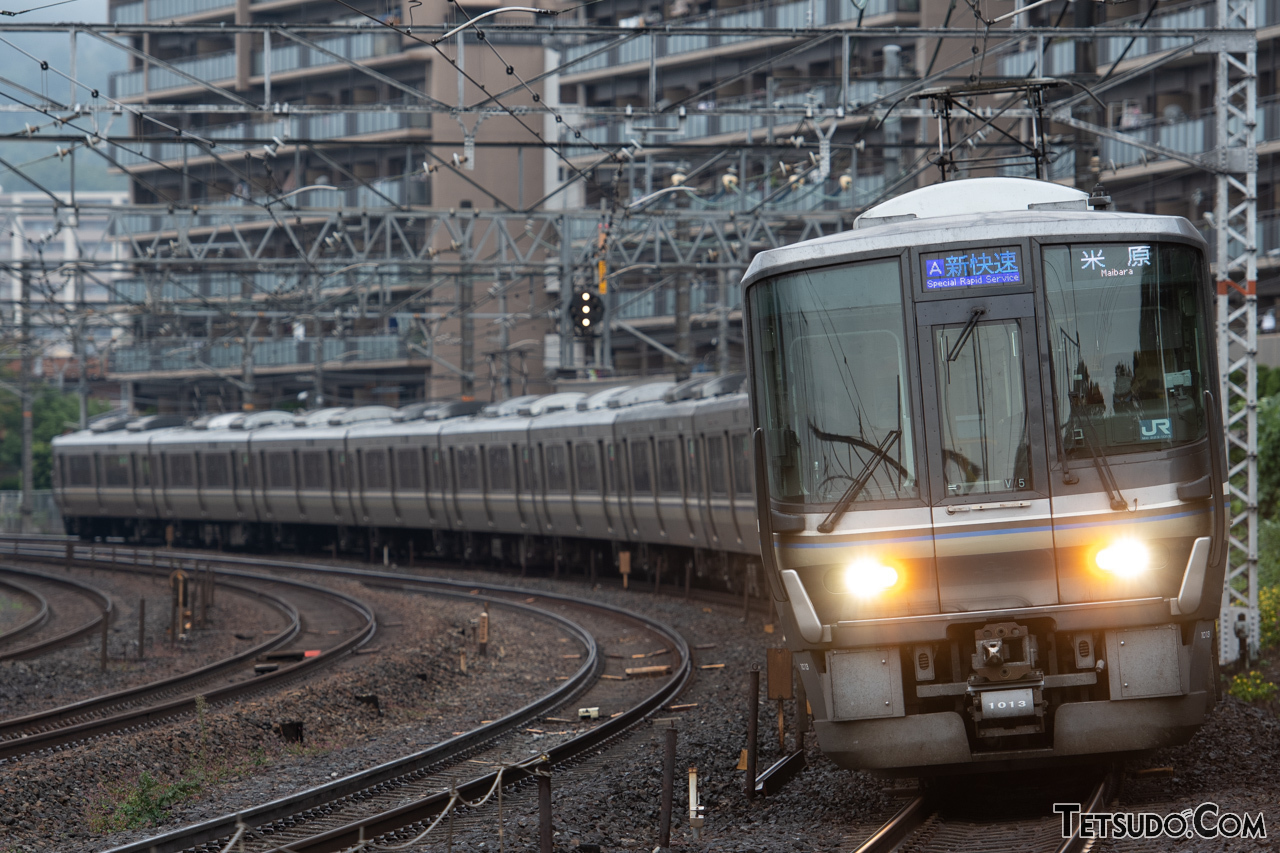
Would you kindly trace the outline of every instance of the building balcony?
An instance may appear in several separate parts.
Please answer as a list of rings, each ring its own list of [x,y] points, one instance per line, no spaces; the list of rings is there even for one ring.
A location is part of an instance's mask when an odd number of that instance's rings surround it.
[[[655,58],[661,60],[756,40],[754,36],[714,36],[683,32],[703,28],[815,28],[855,22],[861,17],[866,25],[870,19],[898,13],[919,13],[919,0],[869,0],[863,13],[846,0],[802,0],[785,4],[768,3],[746,8],[714,12],[704,17],[674,19],[670,21],[681,30],[680,34],[669,35],[657,28],[594,57],[574,63],[576,59],[599,49],[606,41],[596,40],[565,48],[562,58],[567,66],[562,73],[574,76],[597,72],[613,72],[620,66],[648,61],[656,50]]]
[[[1214,149],[1216,142],[1215,123],[1211,112],[1195,118],[1127,129],[1117,128],[1127,134],[1186,155],[1199,155]],[[1155,163],[1177,163],[1163,156],[1120,141],[1103,138],[1099,140],[1099,155],[1103,168],[1114,172],[1136,166],[1148,166]],[[1260,146],[1269,141],[1280,139],[1280,100],[1272,100],[1258,105],[1258,122],[1255,132],[1255,139]]]
[[[189,165],[212,160],[216,155],[231,156],[277,137],[285,143],[278,153],[287,154],[291,149],[290,140],[303,139],[310,141],[338,140],[392,134],[398,139],[406,138],[406,131],[427,130],[431,125],[431,115],[426,113],[404,113],[385,111],[365,111],[322,115],[296,115],[264,123],[240,122],[209,129],[192,131],[217,144],[213,154],[191,143],[165,141],[129,145],[128,149],[116,148],[112,155],[123,167],[168,169],[182,162],[185,156]],[[227,142],[223,140],[260,140],[255,143]]]
[[[159,339],[146,343],[114,349],[109,357],[108,374],[114,379],[141,375],[151,377],[158,373],[208,375],[213,371],[237,376],[243,371],[245,344],[236,341]],[[404,362],[414,357],[405,338],[397,334],[324,339],[321,355],[326,371],[341,367],[367,366],[371,363]],[[286,372],[310,368],[314,361],[316,340],[266,339],[254,340],[252,351],[254,371],[265,373]]]
[[[113,98],[126,99],[183,89],[194,89],[198,84],[166,68],[150,67],[145,78],[142,68],[111,74],[109,90]],[[401,36],[393,32],[369,32],[343,35],[320,39],[316,43],[327,50],[348,60],[362,62],[378,58],[394,56],[402,52]],[[345,67],[341,62],[322,52],[294,43],[272,47],[269,70],[272,77],[308,70]],[[217,85],[233,85],[236,75],[237,54],[235,50],[185,59],[166,60],[168,64],[202,81]],[[252,58],[252,76],[263,77],[268,70],[263,51],[254,51]]]

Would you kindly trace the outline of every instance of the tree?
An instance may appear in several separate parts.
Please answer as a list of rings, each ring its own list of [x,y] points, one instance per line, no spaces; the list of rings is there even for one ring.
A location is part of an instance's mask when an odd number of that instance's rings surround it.
[[[32,423],[33,441],[33,486],[38,490],[51,488],[52,480],[51,439],[77,426],[79,419],[78,395],[59,391],[55,386],[35,386],[33,390]],[[0,489],[21,490],[21,457],[22,437],[21,406],[19,398],[11,393],[0,392]],[[107,411],[110,407],[105,401],[89,399],[89,416]]]

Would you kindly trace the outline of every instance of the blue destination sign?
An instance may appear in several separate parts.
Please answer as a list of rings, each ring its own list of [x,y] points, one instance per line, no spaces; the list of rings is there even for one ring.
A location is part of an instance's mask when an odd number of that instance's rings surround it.
[[[1020,248],[1015,246],[965,250],[923,255],[922,259],[926,291],[978,286],[1018,284],[1022,283]]]

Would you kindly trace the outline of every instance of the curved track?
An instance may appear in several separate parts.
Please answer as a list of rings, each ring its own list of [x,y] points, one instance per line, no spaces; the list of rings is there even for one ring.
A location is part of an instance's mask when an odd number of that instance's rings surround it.
[[[35,613],[29,618],[4,632],[0,632],[0,646],[8,644],[13,640],[26,634],[40,627],[48,620],[50,613],[49,601],[36,590],[18,583],[0,577],[0,587],[8,590],[10,595],[30,602],[34,607]],[[4,656],[0,654],[0,660]]]
[[[220,584],[263,599],[286,616],[286,627],[266,641],[226,659],[174,677],[23,717],[0,722],[0,761],[39,750],[63,747],[124,729],[130,729],[193,712],[200,697],[212,705],[277,687],[308,675],[369,641],[378,628],[372,611],[357,599],[305,582],[258,575],[238,570],[219,570]],[[256,656],[290,641],[301,631],[303,620],[294,604],[279,596],[251,586],[227,581],[228,576],[254,582],[259,586],[278,586],[322,600],[318,613],[330,610],[336,604],[350,611],[360,623],[350,635],[322,653],[271,673],[254,677],[251,665]],[[231,683],[209,688],[212,683],[231,679]]]
[[[56,605],[51,607],[48,601],[51,593],[60,596],[73,595],[92,601],[96,613],[94,617],[77,625],[57,631],[50,636],[27,644],[0,649],[0,660],[11,660],[38,656],[73,642],[98,630],[104,619],[110,621],[114,607],[109,596],[94,587],[76,580],[14,567],[0,567],[0,575],[21,577],[28,582],[24,586],[43,601],[46,618],[38,625],[32,625],[21,633],[31,633],[45,626],[51,613],[53,617],[51,627],[57,627]],[[8,646],[7,640],[18,638],[19,634],[12,632],[0,637],[0,646]],[[33,587],[43,588],[45,592],[40,592]]]
[[[114,853],[223,848],[232,837],[247,850],[275,850],[285,843],[294,852],[344,849],[362,838],[393,838],[456,807],[458,798],[473,799],[499,785],[506,789],[555,768],[570,765],[601,749],[678,695],[691,675],[691,653],[681,634],[659,622],[609,605],[568,596],[492,584],[430,579],[385,572],[365,571],[304,563],[202,555],[199,559],[225,567],[244,564],[354,579],[370,585],[393,587],[408,592],[474,599],[481,592],[493,606],[525,610],[551,621],[577,638],[584,648],[583,662],[574,675],[535,701],[499,719],[417,753],[253,809],[117,848]],[[625,710],[550,748],[540,747],[524,760],[501,762],[501,768],[454,784],[451,793],[441,774],[450,769],[456,779],[465,761],[489,749],[498,754],[521,748],[503,740],[517,735],[520,727],[599,684],[626,685],[629,692]],[[593,633],[577,624],[578,618],[611,625],[595,633],[617,634],[619,621],[632,631],[640,627],[664,647],[658,653],[671,672],[650,688],[650,682],[599,681],[605,662]],[[37,545],[23,547],[23,556],[62,560],[64,556]],[[145,565],[151,556],[139,549],[125,559]],[[89,549],[76,547],[75,559],[82,562]],[[113,549],[112,559],[122,563],[120,552]],[[240,574],[237,570],[221,567],[220,572]],[[104,562],[95,548],[95,562]],[[574,619],[560,611],[574,610]]]

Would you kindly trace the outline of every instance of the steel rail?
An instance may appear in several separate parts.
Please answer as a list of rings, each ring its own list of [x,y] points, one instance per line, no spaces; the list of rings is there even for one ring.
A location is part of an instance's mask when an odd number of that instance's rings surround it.
[[[319,655],[254,679],[214,690],[201,696],[190,696],[97,720],[0,742],[0,760],[6,760],[32,751],[52,748],[100,736],[122,729],[147,725],[194,712],[199,698],[212,706],[282,686],[304,676],[308,676],[368,642],[376,632],[377,622],[372,610],[355,598],[302,581],[260,576],[233,570],[223,570],[223,574],[245,578],[290,584],[329,596],[345,604],[366,620],[364,626],[337,646]]]
[[[60,646],[74,641],[95,631],[102,624],[103,620],[110,620],[113,610],[113,604],[109,596],[93,587],[70,578],[59,577],[23,569],[5,568],[6,573],[34,578],[57,585],[74,587],[81,593],[96,600],[100,612],[97,617],[77,627],[66,630],[50,638],[18,648],[0,652],[0,660],[10,660],[28,658],[40,655]]]
[[[113,849],[110,853],[167,853],[231,836],[238,827],[250,824],[258,826],[298,815],[323,804],[371,788],[391,785],[411,774],[424,776],[431,765],[457,758],[570,698],[594,676],[602,664],[594,637],[564,616],[497,596],[535,599],[601,612],[639,624],[666,640],[680,657],[672,677],[643,701],[586,733],[552,748],[541,763],[503,772],[503,787],[513,785],[548,767],[560,765],[600,747],[657,710],[684,688],[692,674],[691,653],[682,635],[666,625],[615,606],[539,590],[493,584],[416,577],[402,574],[288,561],[267,561],[218,555],[200,559],[226,564],[245,564],[330,575],[475,601],[474,590],[490,593],[493,605],[522,609],[556,621],[579,636],[588,649],[588,658],[575,676],[551,693],[491,724],[485,725],[418,753],[238,814],[229,815],[171,833]],[[347,840],[388,831],[418,820],[414,815],[435,814],[449,798],[447,794],[433,795],[401,807],[287,846],[290,851],[340,849]],[[499,774],[489,773],[455,788],[466,797],[490,788]],[[23,553],[53,559],[66,559],[63,555],[38,546],[28,547]],[[134,561],[141,562],[139,549],[134,549]],[[106,558],[94,550],[95,563]],[[82,559],[73,544],[73,559]]]
[[[37,612],[27,620],[0,635],[0,644],[7,643],[42,626],[48,619],[50,611],[49,604],[46,598],[37,591],[6,579],[0,579],[0,586],[33,600],[37,606]]]
[[[208,679],[221,675],[260,655],[293,639],[301,632],[301,618],[296,608],[288,601],[244,585],[223,583],[219,585],[261,598],[281,612],[287,618],[287,624],[280,632],[264,641],[227,658],[213,662],[197,669],[123,690],[91,698],[26,716],[0,720],[0,742],[16,737],[15,732],[32,730],[43,731],[45,726],[52,726],[67,720],[79,720],[115,705],[129,704],[152,694],[160,695],[171,694],[176,690],[193,690]]]
[[[571,698],[594,681],[603,662],[597,642],[591,633],[562,615],[521,602],[491,598],[491,605],[529,614],[556,623],[582,643],[585,650],[584,662],[570,678],[548,693],[496,720],[412,754],[240,812],[225,815],[161,835],[111,849],[105,853],[170,853],[231,837],[238,827],[259,828],[301,815],[306,816],[314,809],[371,790],[401,786],[434,772],[437,765],[462,759]],[[475,601],[475,596],[455,590],[419,590],[462,600]],[[499,589],[472,584],[470,588],[496,593]]]
[[[1079,818],[1085,814],[1097,812],[1106,804],[1108,794],[1116,780],[1116,772],[1113,767],[1095,786],[1087,803],[1083,804],[1080,814],[1074,822],[1074,827],[1070,835],[1064,839],[1057,849],[1055,853],[1082,853],[1091,847],[1092,839],[1086,839],[1081,836],[1081,829],[1084,822]]]
[[[889,853],[897,848],[905,839],[919,828],[933,813],[924,796],[917,796],[909,802],[889,819],[883,826],[857,849],[854,853]]]

